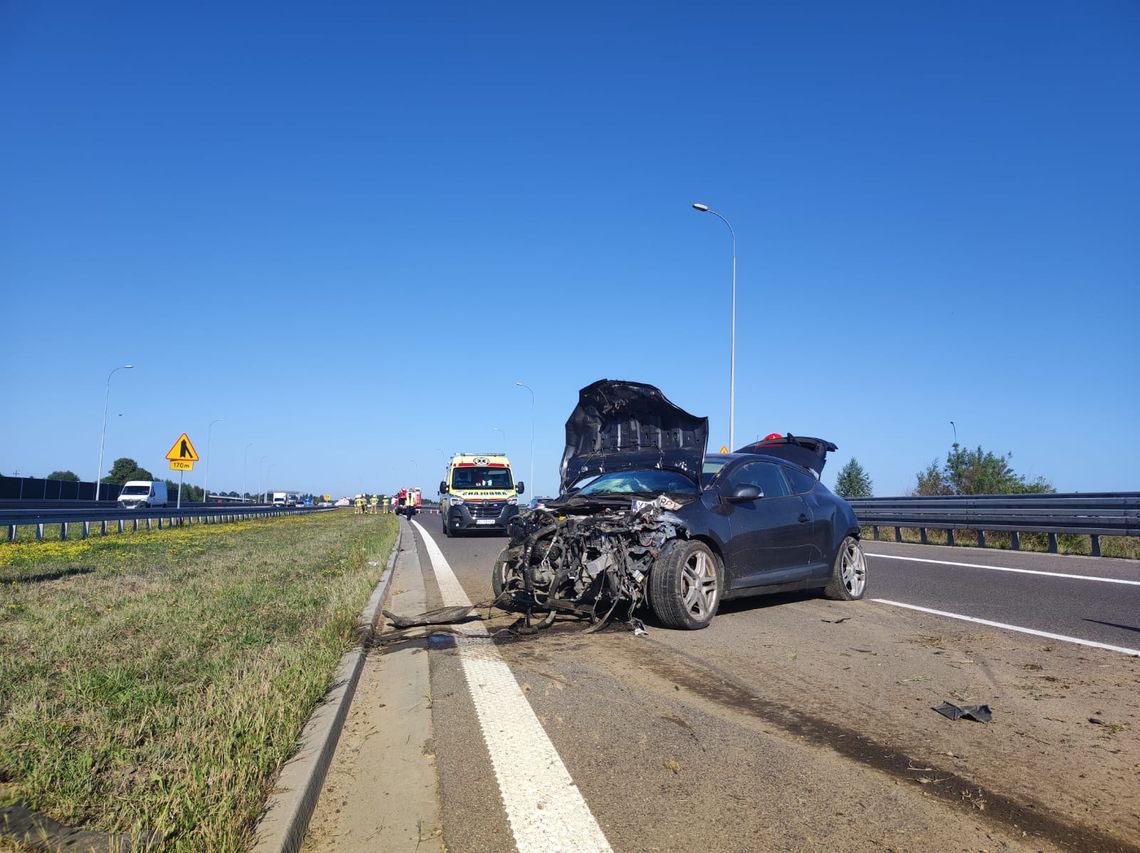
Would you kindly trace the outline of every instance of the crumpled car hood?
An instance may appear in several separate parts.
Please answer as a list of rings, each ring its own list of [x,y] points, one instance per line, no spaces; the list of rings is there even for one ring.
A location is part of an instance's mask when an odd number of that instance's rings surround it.
[[[566,446],[560,468],[562,493],[582,478],[614,471],[638,468],[665,468],[684,474],[699,487],[708,434],[708,418],[693,416],[672,403],[654,386],[630,381],[602,379],[580,390],[578,403],[566,424]]]

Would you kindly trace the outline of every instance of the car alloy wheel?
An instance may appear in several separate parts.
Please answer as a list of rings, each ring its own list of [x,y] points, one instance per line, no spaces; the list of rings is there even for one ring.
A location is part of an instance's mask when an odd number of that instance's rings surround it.
[[[711,618],[715,610],[718,594],[717,574],[710,555],[703,550],[693,552],[685,563],[682,571],[681,588],[683,606],[694,620],[704,622]]]
[[[860,541],[853,536],[846,536],[840,546],[833,567],[830,580],[824,590],[825,595],[830,599],[848,601],[861,599],[865,593],[867,569],[866,559]]]
[[[656,617],[667,627],[688,630],[707,628],[719,605],[724,574],[718,558],[705,543],[697,540],[674,540],[666,545],[650,571],[647,591],[648,602]]]
[[[841,553],[841,574],[843,585],[852,598],[858,598],[862,596],[866,580],[866,562],[864,553],[858,541],[853,539],[849,539],[844,542],[844,547]]]

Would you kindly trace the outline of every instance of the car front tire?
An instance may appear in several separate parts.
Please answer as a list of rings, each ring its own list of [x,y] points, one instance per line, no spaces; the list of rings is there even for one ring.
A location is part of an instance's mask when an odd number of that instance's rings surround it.
[[[493,568],[491,581],[494,600],[498,600],[502,593],[505,586],[505,578],[506,568],[508,561],[506,557],[506,549],[505,548],[497,560]]]
[[[865,591],[866,583],[866,560],[860,541],[852,536],[846,536],[839,549],[834,562],[830,581],[824,589],[824,596],[834,600],[849,601],[862,599]]]
[[[658,558],[649,575],[649,603],[655,615],[666,627],[689,630],[706,628],[718,609],[724,584],[724,573],[719,559],[705,543],[695,540],[676,541],[667,547]]]

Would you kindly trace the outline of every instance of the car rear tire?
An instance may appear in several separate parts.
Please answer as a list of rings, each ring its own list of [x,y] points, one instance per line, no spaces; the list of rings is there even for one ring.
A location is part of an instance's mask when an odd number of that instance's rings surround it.
[[[678,540],[667,546],[654,564],[649,577],[649,603],[655,615],[666,627],[689,630],[706,628],[718,609],[724,584],[724,573],[720,561],[707,545],[697,540]]]
[[[833,566],[831,579],[824,589],[825,596],[834,600],[849,601],[863,599],[866,583],[866,561],[864,552],[858,539],[848,535],[843,541],[836,556]]]

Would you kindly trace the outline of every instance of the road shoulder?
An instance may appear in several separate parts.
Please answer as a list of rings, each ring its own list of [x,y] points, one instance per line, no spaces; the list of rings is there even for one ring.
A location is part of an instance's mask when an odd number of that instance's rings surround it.
[[[382,652],[379,646],[370,651],[303,848],[307,851],[442,851],[442,834],[432,733],[431,700],[428,655],[421,643],[407,643]],[[425,591],[413,531],[404,528],[388,609],[402,613],[417,613],[425,610]]]

